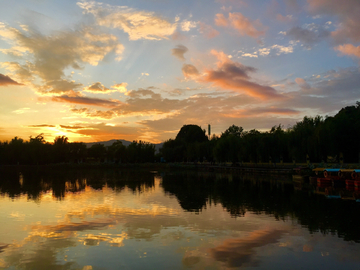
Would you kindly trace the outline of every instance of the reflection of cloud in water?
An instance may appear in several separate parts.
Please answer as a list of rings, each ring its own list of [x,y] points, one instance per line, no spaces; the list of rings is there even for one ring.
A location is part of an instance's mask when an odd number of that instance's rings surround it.
[[[275,243],[278,241],[284,232],[285,231],[279,230],[259,230],[251,233],[248,237],[244,238],[236,239],[230,239],[226,240],[223,244],[211,249],[210,248],[210,253],[213,258],[218,261],[226,262],[229,267],[239,267],[244,264],[248,264],[252,266],[257,266],[258,262],[254,257],[256,252],[254,249],[260,247]]]
[[[83,221],[79,223],[60,224],[52,226],[53,225],[41,226],[39,225],[33,226],[34,231],[35,230],[44,230],[54,232],[76,231],[95,230],[102,229],[110,225],[115,225],[116,223],[117,222],[113,219],[96,219],[98,220],[90,221]]]
[[[110,234],[102,233],[99,234],[101,235],[88,234],[83,237],[80,241],[83,241],[84,245],[94,246],[98,246],[101,242],[106,242],[110,243],[111,246],[120,247],[124,246],[123,240],[128,238],[127,237],[127,233],[123,232],[124,233],[114,235]]]

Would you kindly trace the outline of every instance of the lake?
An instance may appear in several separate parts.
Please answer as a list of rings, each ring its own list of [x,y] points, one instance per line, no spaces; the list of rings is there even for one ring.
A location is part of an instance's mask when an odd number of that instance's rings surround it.
[[[192,171],[156,171],[123,169],[93,170],[28,169],[0,172],[0,269],[78,269],[82,270],[109,269],[322,269],[360,269],[360,204],[352,200],[330,199],[310,188],[294,186],[289,177],[233,174]]]

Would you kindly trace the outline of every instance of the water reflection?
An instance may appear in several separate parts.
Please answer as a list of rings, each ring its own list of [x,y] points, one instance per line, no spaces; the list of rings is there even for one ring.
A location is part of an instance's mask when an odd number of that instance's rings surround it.
[[[31,171],[23,170],[3,173],[0,182],[1,205],[0,212],[3,221],[0,225],[0,231],[5,232],[0,244],[0,269],[117,269],[121,268],[162,269],[189,267],[200,269],[261,267],[268,269],[284,268],[284,264],[292,265],[288,259],[308,258],[298,265],[304,268],[316,267],[319,257],[330,256],[329,266],[342,267],[345,259],[347,269],[357,269],[359,265],[357,255],[360,250],[358,244],[360,237],[357,227],[359,223],[359,205],[352,201],[329,200],[312,192],[297,190],[288,178],[273,178],[186,171],[157,173],[135,170],[107,170]],[[339,254],[339,250],[347,251]]]

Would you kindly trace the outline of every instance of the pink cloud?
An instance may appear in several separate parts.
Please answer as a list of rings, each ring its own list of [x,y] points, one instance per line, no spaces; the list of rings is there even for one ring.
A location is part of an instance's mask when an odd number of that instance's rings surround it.
[[[211,26],[201,22],[198,24],[200,25],[199,32],[204,36],[209,39],[213,38],[219,35],[219,32],[215,29],[211,27]]]
[[[247,35],[251,37],[256,38],[265,33],[265,30],[259,30],[256,28],[264,29],[264,27],[258,20],[254,21],[249,20],[249,19],[240,13],[236,12],[238,13],[229,13],[229,15],[227,19],[223,14],[216,14],[215,21],[216,25],[224,27],[229,26],[230,26],[235,29],[242,35]]]
[[[336,47],[335,46],[335,50],[337,50],[341,52],[341,54],[346,55],[354,56],[360,58],[360,46],[355,47],[354,45],[350,44],[343,44],[345,45],[340,45]]]

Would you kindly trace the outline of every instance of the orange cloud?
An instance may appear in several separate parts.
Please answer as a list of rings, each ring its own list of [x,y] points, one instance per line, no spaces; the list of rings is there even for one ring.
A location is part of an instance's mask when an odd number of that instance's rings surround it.
[[[0,86],[16,85],[23,85],[15,81],[8,76],[4,75],[0,73]]]
[[[345,45],[340,45],[336,47],[335,46],[335,50],[337,50],[341,52],[341,54],[345,55],[354,56],[360,58],[360,46],[355,47],[354,45],[350,44],[343,44]]]
[[[216,14],[215,21],[216,25],[224,27],[230,26],[235,29],[242,35],[247,35],[256,38],[265,33],[265,31],[256,29],[256,28],[260,28],[264,29],[264,27],[258,20],[253,22],[240,13],[229,13],[229,17],[227,18],[222,14]]]
[[[245,66],[240,63],[233,62],[222,52],[218,52],[213,49],[212,54],[216,55],[219,60],[217,64],[218,69],[214,70],[210,69],[205,70],[205,75],[200,80],[204,82],[211,83],[213,84],[213,86],[225,89],[233,90],[240,93],[244,93],[250,96],[262,99],[275,98],[282,98],[275,89],[269,86],[264,86],[254,82],[250,81],[250,76],[247,74],[250,72],[254,72],[257,70],[254,68],[249,66]]]

